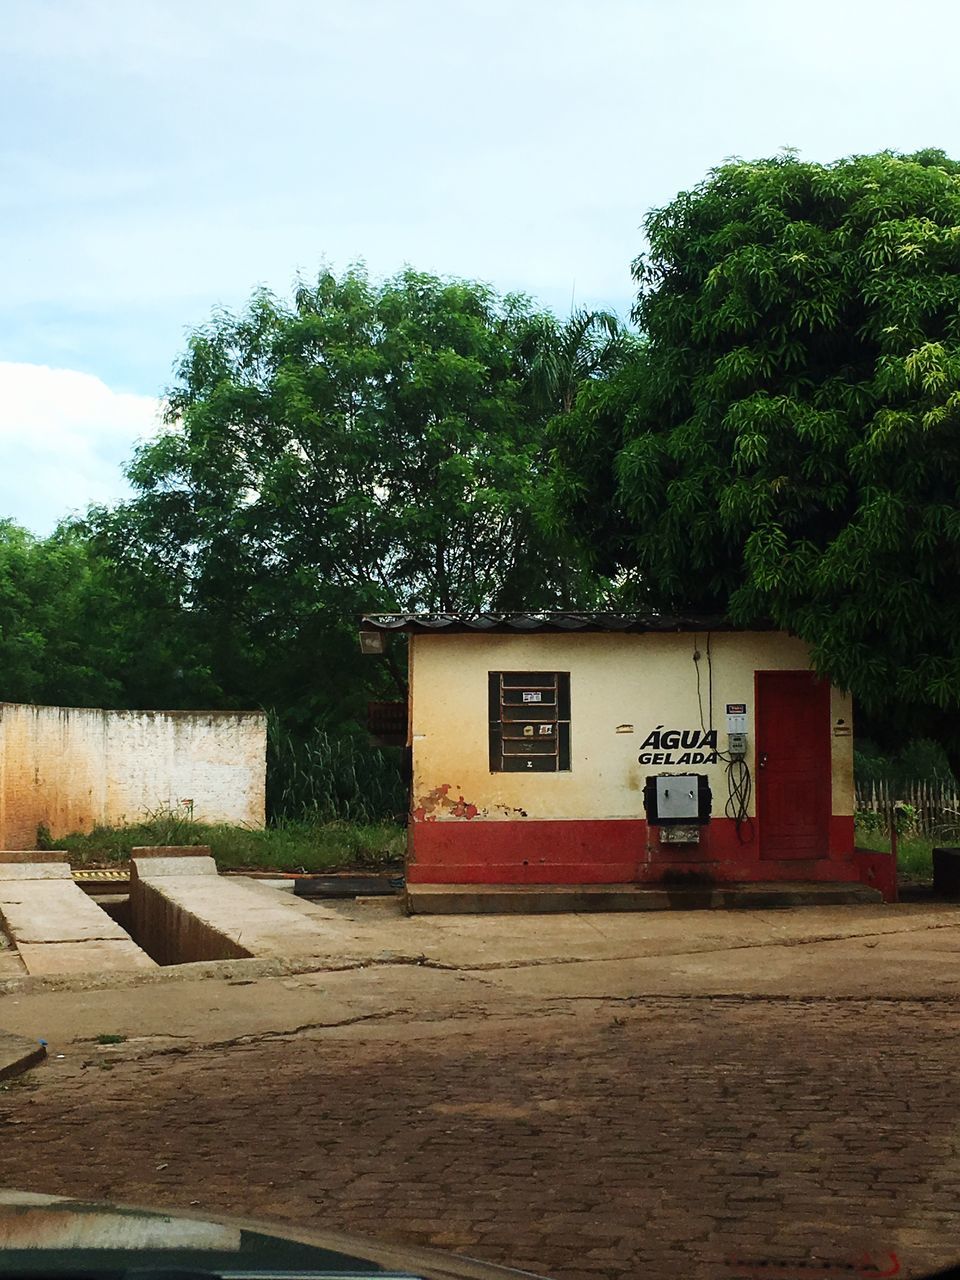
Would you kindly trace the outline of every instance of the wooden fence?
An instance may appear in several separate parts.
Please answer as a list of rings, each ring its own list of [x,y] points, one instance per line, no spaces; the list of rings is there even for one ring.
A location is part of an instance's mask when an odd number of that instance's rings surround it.
[[[915,815],[906,825],[919,834],[932,835],[945,826],[960,828],[960,792],[956,783],[952,781],[914,781],[892,784],[887,781],[857,784],[855,794],[855,810],[888,815],[892,805],[899,803],[911,806]]]

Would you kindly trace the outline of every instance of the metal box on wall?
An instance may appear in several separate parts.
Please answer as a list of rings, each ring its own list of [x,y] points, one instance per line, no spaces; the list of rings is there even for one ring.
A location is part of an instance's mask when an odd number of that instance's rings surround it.
[[[657,776],[656,781],[656,798],[657,812],[660,819],[672,819],[688,821],[697,817],[699,812],[697,781],[696,776],[687,775],[672,777]]]
[[[707,823],[710,818],[712,796],[706,775],[690,774],[663,774],[647,777],[644,788],[644,805],[648,820],[651,824],[664,826],[698,824]]]

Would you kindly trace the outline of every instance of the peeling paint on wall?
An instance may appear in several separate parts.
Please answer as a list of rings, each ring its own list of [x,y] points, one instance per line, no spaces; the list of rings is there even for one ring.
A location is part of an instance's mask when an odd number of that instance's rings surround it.
[[[413,821],[436,821],[439,817],[471,819],[481,814],[476,806],[466,801],[462,794],[456,799],[451,798],[451,784],[445,783],[416,798],[412,813]]]
[[[124,825],[157,811],[178,811],[204,821],[264,826],[266,723],[263,713],[110,711],[0,703],[0,849],[36,848],[37,828],[44,825],[54,838],[74,832],[87,832],[97,825]]]

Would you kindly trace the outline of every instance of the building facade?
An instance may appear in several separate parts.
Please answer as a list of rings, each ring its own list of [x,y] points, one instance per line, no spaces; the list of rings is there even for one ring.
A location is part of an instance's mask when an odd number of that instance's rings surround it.
[[[889,858],[854,853],[852,706],[850,696],[816,678],[805,643],[779,631],[737,631],[714,621],[595,617],[580,615],[466,619],[391,615],[363,620],[367,633],[406,633],[409,641],[409,733],[412,767],[407,876],[410,884],[572,885],[798,881],[874,883],[890,898]],[[692,796],[699,785],[701,813],[685,819],[665,817],[671,794]],[[650,808],[660,778],[661,808]]]

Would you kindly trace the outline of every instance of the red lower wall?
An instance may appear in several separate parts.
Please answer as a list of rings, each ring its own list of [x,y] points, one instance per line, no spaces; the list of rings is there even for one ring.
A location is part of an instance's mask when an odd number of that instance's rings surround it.
[[[412,821],[409,828],[407,878],[410,883],[459,884],[563,884],[654,883],[690,877],[726,882],[775,881],[864,881],[878,885],[890,900],[890,876],[879,854],[871,861],[854,853],[853,817],[833,816],[830,823],[828,846],[821,859],[761,859],[754,823],[738,828],[730,818],[713,819],[703,830],[697,847],[662,845],[644,820],[621,820]]]

